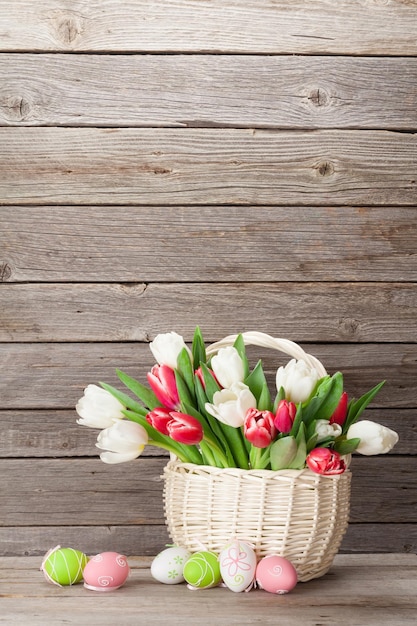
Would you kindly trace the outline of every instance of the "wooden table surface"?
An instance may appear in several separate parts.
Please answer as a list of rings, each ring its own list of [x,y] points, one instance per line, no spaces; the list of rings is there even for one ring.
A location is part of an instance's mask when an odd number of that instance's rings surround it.
[[[335,625],[363,626],[380,625],[397,626],[416,623],[417,597],[417,556],[413,554],[337,555],[331,569],[326,576],[306,583],[301,583],[289,594],[282,596],[274,595],[258,589],[238,594],[222,588],[191,592],[186,585],[163,585],[153,580],[149,567],[152,559],[148,557],[129,557],[131,574],[126,584],[114,592],[102,594],[86,590],[82,584],[71,587],[61,588],[47,583],[39,569],[42,557],[5,557],[0,560],[0,624],[22,624],[33,626],[72,624],[94,626],[138,624],[161,624],[226,625],[267,624],[314,626]]]

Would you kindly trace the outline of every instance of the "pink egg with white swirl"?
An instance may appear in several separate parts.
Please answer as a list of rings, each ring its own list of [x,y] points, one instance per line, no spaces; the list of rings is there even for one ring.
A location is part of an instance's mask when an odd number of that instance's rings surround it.
[[[83,571],[84,587],[91,590],[104,592],[108,591],[112,591],[122,586],[126,581],[130,573],[130,569],[125,556],[115,552],[103,552],[91,558],[87,564]]]
[[[291,562],[284,558],[277,555],[270,555],[260,560],[257,566],[255,578],[258,586],[268,592],[278,594],[285,594],[291,591],[297,585],[297,573]]]

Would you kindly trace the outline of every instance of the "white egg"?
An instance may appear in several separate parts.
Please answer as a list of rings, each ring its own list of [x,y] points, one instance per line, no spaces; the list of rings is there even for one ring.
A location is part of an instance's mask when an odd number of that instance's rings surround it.
[[[185,564],[192,554],[182,547],[175,546],[165,549],[156,556],[151,565],[151,574],[156,581],[166,584],[175,584],[184,582],[183,572]]]
[[[228,544],[221,552],[219,556],[220,568],[223,581],[228,588],[235,592],[241,592],[250,588],[253,583],[255,575],[257,560],[256,555],[252,547],[248,544],[237,539],[235,539]]]

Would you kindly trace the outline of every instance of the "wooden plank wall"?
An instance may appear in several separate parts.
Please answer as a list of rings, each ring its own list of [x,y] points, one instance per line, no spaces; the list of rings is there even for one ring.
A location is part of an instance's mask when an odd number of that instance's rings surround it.
[[[166,458],[151,450],[132,464],[110,467],[98,461],[94,431],[76,426],[74,405],[87,384],[102,380],[116,384],[115,367],[142,378],[153,363],[147,343],[158,333],[174,329],[190,341],[195,324],[200,324],[208,342],[234,332],[255,329],[295,340],[322,360],[330,372],[343,369],[349,394],[358,396],[381,379],[388,381],[367,416],[399,430],[401,441],[388,457],[355,457],[351,520],[343,551],[414,551],[417,541],[416,472],[417,250],[417,2],[413,0],[233,0],[94,1],[38,0],[0,0],[0,398],[1,437],[0,442],[0,554],[40,554],[59,542],[92,553],[106,549],[153,555],[166,543],[159,478]],[[264,358],[269,375],[286,358],[266,352],[251,351]]]

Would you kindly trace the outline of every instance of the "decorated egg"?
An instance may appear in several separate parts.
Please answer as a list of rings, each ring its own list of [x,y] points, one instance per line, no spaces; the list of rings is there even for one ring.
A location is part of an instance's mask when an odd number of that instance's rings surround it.
[[[208,551],[201,551],[192,555],[187,561],[184,566],[183,575],[188,584],[194,588],[206,589],[218,585],[221,580],[220,567],[217,556],[215,553]]]
[[[88,589],[96,591],[112,591],[122,586],[126,581],[130,572],[126,557],[116,552],[103,552],[91,558],[84,569],[83,575],[84,579],[84,586]]]
[[[60,586],[72,585],[81,582],[83,577],[83,570],[88,561],[88,557],[83,553],[77,550],[70,548],[63,548],[58,546],[48,551],[44,557],[40,569],[43,573],[47,581]]]
[[[279,594],[283,594],[287,593],[293,589],[297,583],[297,573],[291,562],[284,558],[277,555],[270,555],[260,560],[256,569],[256,581],[260,588],[272,593]]]
[[[228,588],[235,592],[241,592],[251,587],[255,576],[257,560],[256,555],[251,546],[237,539],[235,539],[222,550],[219,556],[220,570],[223,581]]]
[[[184,566],[187,560],[191,557],[191,553],[182,547],[174,546],[166,549],[159,553],[152,562],[151,567],[151,574],[155,580],[165,584],[175,584],[183,582],[185,580],[183,574]]]

